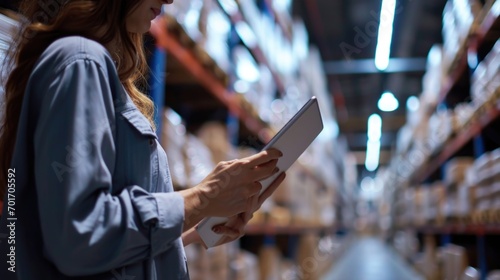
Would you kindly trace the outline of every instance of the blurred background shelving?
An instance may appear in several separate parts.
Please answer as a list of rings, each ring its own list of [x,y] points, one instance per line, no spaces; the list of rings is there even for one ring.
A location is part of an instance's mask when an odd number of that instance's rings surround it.
[[[159,139],[167,153],[173,182],[177,190],[196,186],[218,162],[251,155],[259,151],[312,95],[319,99],[325,127],[323,132],[287,173],[285,182],[254,216],[246,228],[246,235],[236,242],[208,250],[195,246],[186,247],[191,279],[371,279],[375,275],[381,279],[437,279],[499,279],[500,257],[500,2],[495,0],[294,0],[177,0],[163,7],[162,15],[152,22],[151,30],[146,36],[150,73],[147,91],[157,106],[156,119]],[[15,13],[1,10],[0,26],[0,51],[6,51]],[[14,10],[13,1],[1,1],[2,7]],[[401,269],[412,272],[398,278],[395,270]],[[391,260],[398,257],[405,261],[396,268]],[[385,40],[388,57],[379,56]],[[368,258],[372,251],[386,250]],[[377,236],[376,241],[363,236]]]
[[[499,124],[500,95],[499,56],[499,15],[500,1],[447,1],[443,13],[443,47],[434,47],[429,54],[426,75],[423,86],[424,91],[420,97],[420,109],[409,116],[407,123],[400,133],[391,163],[384,172],[379,172],[377,178],[392,186],[386,192],[383,204],[391,208],[386,215],[391,221],[391,233],[396,249],[428,279],[444,279],[469,276],[459,279],[486,279],[493,276],[500,267],[498,252],[500,243],[498,228],[499,222],[498,185],[500,181],[498,160],[500,143]]]

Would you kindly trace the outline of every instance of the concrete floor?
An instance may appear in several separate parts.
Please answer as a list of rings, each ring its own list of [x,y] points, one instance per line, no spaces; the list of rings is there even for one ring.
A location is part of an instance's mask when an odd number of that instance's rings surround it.
[[[371,237],[362,237],[358,240],[354,241],[350,248],[347,249],[344,254],[324,277],[323,280],[421,280],[425,279],[420,276],[392,249],[385,244],[379,239]]]

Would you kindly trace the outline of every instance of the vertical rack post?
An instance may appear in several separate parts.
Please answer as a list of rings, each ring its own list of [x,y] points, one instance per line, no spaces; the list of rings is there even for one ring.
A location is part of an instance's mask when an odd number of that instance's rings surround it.
[[[481,273],[481,280],[486,280],[487,270],[486,248],[485,245],[485,237],[484,233],[478,233],[476,239],[477,246],[478,262],[479,269]],[[476,160],[485,152],[485,148],[483,140],[481,134],[477,135],[479,136],[474,137],[473,141],[474,151],[474,156]]]
[[[166,51],[162,48],[158,46],[155,46],[151,59],[150,64],[151,72],[149,80],[150,88],[150,92],[151,98],[155,105],[155,113],[154,118],[157,130],[156,131],[158,139],[162,140],[161,139],[162,131],[162,113],[164,104],[165,94],[165,76],[167,57]]]
[[[442,234],[440,239],[441,243],[442,244],[440,245],[444,247],[450,244],[451,242],[451,236],[449,232],[447,232]]]
[[[476,159],[485,153],[485,148],[483,140],[481,134],[477,135],[479,136],[474,137],[473,142],[475,159]]]
[[[228,131],[229,143],[236,147],[239,143],[239,117],[229,111],[226,122]],[[230,34],[228,39],[228,43],[230,56],[231,65],[235,65],[235,62],[233,58],[233,53],[234,49],[239,42],[238,36],[234,25],[231,25],[231,29]],[[233,70],[230,74],[229,82],[230,81],[228,88],[231,94],[235,94],[233,86],[236,78]]]
[[[485,243],[485,235],[483,234],[478,234],[477,237],[478,258],[478,263],[481,274],[481,280],[486,280],[487,270],[486,250]]]

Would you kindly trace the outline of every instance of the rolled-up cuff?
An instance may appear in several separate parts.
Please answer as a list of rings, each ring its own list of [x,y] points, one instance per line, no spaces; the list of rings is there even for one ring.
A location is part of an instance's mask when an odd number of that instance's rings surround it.
[[[152,238],[151,242],[152,250],[152,255],[155,256],[168,250],[174,241],[182,235],[184,219],[184,198],[178,193],[172,192],[170,193],[155,193],[153,194],[157,202],[158,208],[158,221],[156,225],[152,230]]]

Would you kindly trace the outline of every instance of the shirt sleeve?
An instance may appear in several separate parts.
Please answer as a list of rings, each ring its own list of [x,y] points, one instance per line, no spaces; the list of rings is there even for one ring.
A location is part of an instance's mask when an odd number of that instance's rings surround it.
[[[119,194],[111,194],[112,186],[112,175],[115,164],[115,146],[113,138],[113,129],[115,118],[112,94],[107,76],[99,63],[90,59],[77,59],[55,73],[53,79],[34,82],[33,89],[44,93],[35,132],[34,146],[35,152],[34,167],[38,207],[46,256],[65,274],[75,276],[96,274],[145,260],[168,250],[175,240],[181,236],[184,217],[184,200],[179,193],[148,193],[145,189],[138,186],[127,186]]]

